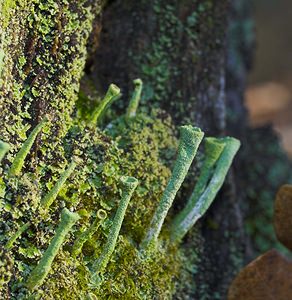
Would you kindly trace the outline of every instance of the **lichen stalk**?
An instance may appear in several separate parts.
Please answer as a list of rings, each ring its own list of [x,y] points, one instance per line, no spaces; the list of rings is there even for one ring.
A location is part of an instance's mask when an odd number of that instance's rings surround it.
[[[143,87],[143,83],[141,79],[135,79],[133,82],[135,86],[135,88],[126,113],[126,117],[130,118],[135,116],[138,108],[141,97],[141,95]]]
[[[126,210],[133,193],[136,188],[138,184],[138,180],[133,177],[123,176],[121,179],[122,187],[122,191],[120,203],[114,218],[108,238],[108,239],[103,249],[101,254],[96,262],[92,265],[92,272],[93,276],[104,270],[115,248],[117,240],[124,218]]]
[[[63,172],[61,176],[58,180],[54,186],[49,192],[41,201],[41,205],[44,210],[47,210],[52,204],[56,198],[63,186],[66,181],[70,176],[74,170],[76,166],[76,162],[73,160],[69,165],[67,169]]]
[[[169,210],[172,205],[174,199],[186,176],[193,160],[197,152],[199,146],[203,138],[204,134],[200,129],[195,127],[189,126],[182,126],[180,130],[180,140],[177,158],[175,163],[171,177],[165,189],[157,208],[151,221],[151,224],[141,245],[142,250],[148,249],[151,245],[155,245],[161,230],[163,224]]]
[[[10,148],[9,144],[8,144],[4,142],[0,141],[0,162],[1,162],[5,155],[9,150]]]
[[[109,87],[107,92],[105,96],[101,102],[96,108],[93,112],[91,118],[90,123],[91,125],[95,125],[108,107],[116,100],[121,96],[120,88],[113,84],[112,83]]]
[[[34,143],[37,136],[40,133],[47,121],[45,117],[33,130],[30,134],[26,141],[23,144],[21,148],[14,159],[10,169],[9,171],[9,175],[12,176],[18,176],[20,173],[24,165],[25,160]]]
[[[240,141],[234,138],[229,137],[222,139],[225,144],[224,149],[218,161],[213,175],[206,189],[199,199],[195,204],[189,211],[185,218],[176,227],[172,227],[171,240],[174,242],[179,242],[185,235],[194,225],[197,221],[197,220],[203,216],[214,200],[217,194],[221,188],[224,182],[226,176],[234,158],[240,146]]]
[[[190,197],[187,202],[186,206],[183,209],[175,218],[171,226],[174,228],[179,224],[185,219],[189,212],[195,205],[204,191],[207,185],[213,171],[214,167],[220,156],[225,146],[224,142],[220,139],[211,137],[207,137],[205,140],[205,157],[200,173],[199,177],[197,181],[194,189]]]
[[[76,240],[72,248],[72,256],[75,257],[76,257],[81,253],[84,243],[89,240],[98,229],[102,223],[103,223],[107,216],[107,214],[105,210],[100,209],[99,211],[98,209],[97,215],[94,221],[91,226],[80,235]]]
[[[64,208],[61,214],[61,220],[56,231],[55,235],[46,251],[35,268],[31,273],[27,281],[27,287],[31,290],[41,285],[48,274],[51,268],[52,263],[64,241],[66,236],[69,232],[72,227],[77,221],[79,219],[79,215],[76,213],[70,212],[68,209]]]
[[[8,250],[12,248],[14,243],[15,243],[15,242],[22,234],[24,232],[29,228],[31,224],[29,223],[31,222],[28,222],[26,223],[20,227],[17,231],[8,241],[5,246],[6,249]]]

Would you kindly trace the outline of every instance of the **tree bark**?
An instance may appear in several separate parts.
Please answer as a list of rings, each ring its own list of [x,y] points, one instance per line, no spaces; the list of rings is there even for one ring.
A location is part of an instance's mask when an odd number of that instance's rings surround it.
[[[2,0],[0,4],[1,8],[1,40],[0,49],[1,53],[0,70],[1,74],[0,91],[0,118],[2,123],[0,131],[1,139],[11,143],[13,150],[18,149],[26,136],[26,132],[29,128],[33,128],[46,116],[54,125],[38,142],[34,149],[35,156],[40,144],[42,144],[42,156],[50,156],[53,148],[59,146],[61,140],[67,132],[78,93],[80,80],[84,67],[87,54],[86,46],[91,32],[94,19],[98,16],[101,8],[101,1],[80,1],[76,3],[72,1],[6,1]],[[54,157],[51,161],[53,163],[58,158]]]
[[[100,45],[93,70],[93,77],[97,85],[105,87],[111,82],[115,82],[123,88],[123,92],[127,95],[131,89],[133,78],[141,77],[146,84],[142,104],[147,107],[161,107],[169,113],[177,124],[191,123],[202,128],[209,135],[222,135],[226,133],[226,112],[228,108],[226,101],[226,87],[228,44],[228,27],[232,26],[230,17],[234,12],[240,1],[231,6],[229,1],[174,1],[153,0],[147,1],[112,1],[106,8],[103,17],[103,28]],[[223,190],[204,220],[200,222],[198,235],[186,241],[185,247],[197,247],[197,240],[200,240],[198,254],[200,258],[197,267],[199,271],[193,278],[197,292],[189,291],[189,296],[198,299],[221,299],[225,297],[228,286],[236,272],[242,265],[246,250],[247,241],[243,230],[242,215],[238,196],[240,192],[235,185],[239,170],[232,170]],[[183,205],[189,191],[185,191],[178,200],[178,208]],[[233,88],[242,96],[243,87],[237,83]],[[244,65],[242,77],[246,77],[246,70]],[[182,297],[177,293],[177,298]]]
[[[228,1],[221,1],[217,3],[210,1],[162,1],[114,1],[108,5],[104,13],[103,31],[94,69],[94,77],[105,89],[112,80],[123,88],[123,92],[127,95],[131,86],[133,78],[141,77],[145,83],[143,103],[149,105],[161,107],[171,114],[177,123],[188,122],[194,123],[213,134],[224,130],[225,123],[224,92],[225,81],[224,77],[225,65],[226,32],[228,12]]]
[[[52,125],[37,140],[31,153],[29,171],[33,172],[36,165],[46,165],[55,166],[57,176],[66,160],[64,154],[64,137],[73,122],[80,81],[84,70],[97,89],[102,94],[112,81],[122,88],[126,100],[132,89],[132,80],[139,77],[145,83],[140,109],[148,112],[153,108],[161,108],[169,114],[176,125],[191,124],[200,127],[208,135],[223,136],[229,133],[249,143],[250,139],[243,102],[243,95],[247,72],[250,66],[253,46],[253,33],[250,24],[250,10],[249,1],[209,0],[118,0],[108,1],[103,14],[101,41],[97,41],[100,31],[100,13],[103,3],[95,0],[74,1],[58,0],[54,1],[36,0],[8,1],[0,0],[1,19],[0,62],[0,139],[10,143],[12,149],[5,161],[10,163],[30,131],[46,116]],[[192,275],[192,282],[184,282],[184,277],[176,279],[176,292],[173,299],[225,299],[229,285],[237,271],[242,267],[247,254],[252,255],[252,245],[244,232],[243,215],[252,210],[246,207],[245,202],[254,200],[246,191],[247,185],[253,185],[252,176],[247,176],[251,167],[246,164],[258,160],[261,150],[250,160],[252,149],[244,146],[239,159],[230,173],[222,190],[207,214],[183,243],[183,251],[189,260],[188,267],[184,271]],[[178,196],[174,210],[181,210],[189,194],[191,185],[187,184]],[[114,106],[118,114],[125,110],[126,101],[120,101]],[[275,186],[275,181],[269,197],[270,204]],[[190,174],[186,182],[193,182]],[[191,175],[197,170],[194,164]],[[279,161],[283,162],[283,156],[279,156]],[[93,51],[99,43],[98,51]]]

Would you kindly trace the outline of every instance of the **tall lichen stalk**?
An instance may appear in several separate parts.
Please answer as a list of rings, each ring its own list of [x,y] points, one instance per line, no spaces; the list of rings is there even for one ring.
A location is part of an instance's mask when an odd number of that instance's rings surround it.
[[[121,299],[170,299],[176,290],[184,287],[183,282],[173,283],[183,273],[189,284],[193,279],[191,273],[181,269],[183,262],[191,260],[180,244],[171,242],[171,221],[176,213],[171,207],[183,182],[192,191],[195,181],[184,181],[201,141],[203,133],[192,125],[182,127],[198,134],[182,135],[178,149],[177,133],[170,114],[177,123],[182,120],[207,126],[200,115],[193,116],[192,112],[199,110],[201,115],[212,109],[206,103],[218,101],[219,108],[214,110],[212,116],[216,121],[216,132],[224,128],[224,122],[221,75],[222,63],[219,59],[220,72],[209,77],[196,94],[192,88],[193,82],[200,81],[197,74],[191,73],[192,81],[179,81],[185,87],[174,92],[175,85],[190,63],[201,59],[196,50],[192,49],[185,60],[177,58],[184,52],[181,43],[186,37],[189,46],[200,45],[212,28],[216,28],[216,22],[210,22],[199,38],[192,33],[205,17],[219,14],[220,9],[211,1],[188,1],[183,5],[177,1],[124,2],[116,1],[122,12],[128,4],[136,9],[150,8],[155,14],[156,25],[161,28],[147,47],[137,52],[130,50],[126,61],[133,63],[135,71],[145,79],[145,89],[141,100],[142,80],[134,80],[135,88],[128,109],[118,110],[120,117],[110,121],[105,130],[98,126],[105,111],[120,95],[119,87],[111,84],[103,100],[95,99],[95,108],[86,120],[81,118],[75,104],[79,90],[79,83],[84,69],[90,32],[102,5],[100,1],[34,0],[0,1],[1,14],[0,19],[0,121],[0,159],[1,163],[0,192],[1,197],[0,254],[5,274],[0,281],[0,290],[8,300],[29,297],[45,299]],[[145,256],[142,239],[147,241],[151,226],[155,228],[153,251]],[[222,51],[223,33],[215,31],[220,40],[210,42],[207,53],[217,53],[213,46],[219,42]],[[211,81],[211,86],[207,93],[208,99],[200,111],[200,94]],[[217,190],[208,199],[208,207],[217,195]],[[168,57],[169,49],[174,49],[175,57]],[[116,107],[125,107],[126,101],[119,101]],[[221,188],[229,165],[220,179]],[[130,71],[131,80],[139,76]],[[127,187],[120,187],[120,178]],[[216,69],[210,63],[208,70]],[[99,223],[100,211],[104,212]],[[190,255],[196,255],[197,247]],[[196,65],[204,65],[204,60]],[[180,191],[180,199],[185,191]],[[160,106],[169,112],[161,111]]]
[[[188,123],[198,126],[208,135],[221,136],[226,134],[226,121],[230,106],[226,106],[226,59],[230,46],[226,38],[227,28],[236,28],[227,21],[234,15],[230,8],[234,6],[239,7],[248,1],[187,0],[183,1],[173,0],[127,1],[117,0],[109,3],[103,14],[103,26],[106,33],[102,36],[92,77],[97,86],[106,86],[112,81],[118,84],[126,95],[131,89],[131,79],[138,76],[143,79],[145,92],[142,96],[141,103],[148,107],[161,107],[169,113],[177,125]],[[187,292],[194,299],[204,298],[217,299],[224,296],[227,288],[235,273],[243,265],[243,255],[246,245],[246,238],[243,232],[241,200],[234,184],[238,175],[237,171],[234,176],[229,176],[220,200],[212,207],[209,214],[199,225],[198,233],[188,239],[185,248],[192,266],[185,269],[186,273],[193,274],[192,280],[186,284],[189,288]],[[177,197],[175,209],[183,208],[191,192],[191,180],[201,162],[201,151],[199,151],[197,162],[191,168],[191,176],[187,177],[182,190]],[[179,288],[175,297],[182,298],[186,290]],[[245,56],[246,51],[241,49],[235,54]],[[237,64],[237,58],[230,57],[230,62]],[[240,92],[238,83],[231,87]],[[183,283],[179,286],[185,286],[186,279],[181,276]],[[124,107],[124,102],[119,102],[119,108]],[[197,288],[193,290],[193,282],[197,283]],[[225,276],[216,276],[218,271]],[[233,129],[237,129],[239,124],[235,124]],[[238,108],[243,106],[237,102]],[[223,218],[227,213],[229,218]],[[222,238],[226,242],[221,244]],[[234,95],[232,90],[230,97]]]
[[[1,179],[3,183],[2,191],[3,197],[0,208],[1,219],[0,228],[11,228],[12,235],[2,230],[0,237],[2,256],[4,263],[2,273],[6,276],[0,280],[0,292],[11,298],[31,297],[36,298],[43,297],[49,299],[57,296],[67,300],[69,297],[80,298],[96,296],[103,298],[114,295],[107,284],[120,288],[120,282],[113,276],[122,266],[123,270],[133,263],[132,267],[140,271],[140,275],[132,278],[133,285],[137,289],[133,296],[140,299],[164,298],[173,294],[173,288],[163,284],[171,281],[179,268],[179,261],[173,260],[181,255],[179,247],[181,240],[204,214],[214,200],[224,181],[233,159],[239,147],[239,141],[231,138],[224,139],[224,150],[221,155],[216,149],[206,151],[206,161],[211,157],[217,160],[212,164],[217,166],[207,187],[201,187],[197,202],[192,200],[186,207],[188,212],[177,228],[170,227],[170,233],[162,232],[162,226],[166,226],[166,218],[178,191],[184,181],[204,134],[201,130],[190,125],[181,127],[177,157],[170,177],[160,200],[155,203],[156,208],[152,218],[144,232],[145,238],[132,243],[135,231],[133,222],[125,232],[124,245],[119,245],[118,241],[129,203],[139,183],[136,178],[127,176],[120,177],[121,187],[120,201],[115,215],[104,229],[108,234],[103,247],[94,234],[102,238],[99,228],[101,224],[96,218],[106,219],[107,214],[103,209],[96,210],[95,200],[98,200],[97,205],[102,205],[102,192],[88,189],[83,190],[83,185],[88,181],[87,176],[92,176],[91,172],[97,168],[97,159],[90,161],[94,168],[88,170],[90,163],[84,160],[86,173],[79,169],[75,176],[74,191],[78,195],[76,203],[70,196],[70,178],[77,165],[75,160],[82,161],[82,156],[74,159],[45,196],[38,201],[38,192],[43,192],[40,184],[35,184],[30,180],[35,176],[33,172],[25,171],[25,162],[37,137],[48,120],[44,119],[30,134],[14,158],[12,164],[4,167],[4,173]],[[54,236],[49,242],[45,235],[39,243],[34,239],[47,230],[46,226],[57,225],[53,214],[60,214],[61,206],[67,206],[79,213],[62,208],[60,222],[56,227]],[[64,254],[72,269],[66,270],[65,263],[61,263],[62,271],[69,272],[67,276],[57,275],[58,281],[57,287],[50,275],[55,272],[54,267],[58,266],[57,257]],[[110,126],[108,139],[118,130],[125,131],[130,124],[121,127],[120,121],[136,121],[137,116],[130,117],[127,113]],[[92,217],[96,214],[95,221],[91,224],[89,217],[81,233],[73,229],[74,224],[87,215]],[[18,199],[25,189],[35,199],[34,205],[22,209],[22,205],[27,203],[27,198]],[[88,129],[93,130],[93,135],[84,146],[97,146],[91,138],[100,138],[97,131],[93,129],[90,121]],[[12,268],[14,276],[5,264],[7,252],[15,263]],[[68,135],[76,130],[81,130],[84,138],[87,125],[80,125],[68,131]],[[93,150],[83,149],[78,144],[78,154],[90,154]],[[120,167],[127,173],[131,171],[125,159]],[[85,243],[89,243],[94,247],[89,255],[86,250]],[[10,148],[1,142],[3,157]],[[164,281],[154,280],[156,273],[162,273]],[[103,107],[109,96],[109,91],[99,105]],[[38,249],[39,244],[47,247],[43,252]],[[115,263],[116,256],[123,259],[121,263]],[[161,260],[165,262],[158,265],[158,270],[153,266]],[[155,291],[158,287],[162,291],[155,297]],[[108,187],[108,182],[102,181],[102,187]],[[140,199],[135,197],[138,206],[142,204]],[[145,221],[142,216],[138,214],[138,221]],[[34,265],[33,257],[38,257],[38,262]],[[117,169],[114,175],[118,175],[121,170]],[[100,180],[103,178],[97,177],[90,180]],[[62,189],[66,191],[62,198],[61,194]],[[126,278],[134,276],[129,272]],[[68,155],[68,151],[65,146],[64,151]],[[112,140],[113,145],[119,140]],[[114,160],[109,166],[114,167]],[[102,139],[97,143],[103,145]],[[114,256],[113,264],[109,263]],[[142,129],[147,125],[142,123]],[[75,244],[71,248],[72,240]],[[18,267],[25,263],[23,268]],[[165,269],[166,264],[170,269]],[[10,287],[13,291],[10,295]]]

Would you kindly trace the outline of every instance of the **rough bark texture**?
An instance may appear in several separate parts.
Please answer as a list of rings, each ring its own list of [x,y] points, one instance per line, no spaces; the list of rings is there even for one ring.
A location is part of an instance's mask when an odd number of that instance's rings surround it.
[[[131,79],[141,77],[146,85],[143,100],[144,106],[160,106],[169,113],[177,124],[188,122],[201,127],[208,135],[213,134],[217,135],[224,134],[226,127],[226,69],[227,29],[229,21],[229,16],[232,12],[228,1],[167,1],[114,1],[108,5],[104,13],[103,30],[94,68],[94,77],[98,85],[107,86],[109,82],[115,82],[121,86],[126,95],[131,87]],[[200,224],[199,253],[198,273],[193,277],[196,284],[196,292],[193,296],[197,299],[215,299],[224,297],[230,281],[242,263],[244,247],[246,240],[242,230],[243,226],[233,172],[231,172],[224,189],[213,206],[205,220]],[[197,237],[186,241],[186,248],[195,247]],[[181,205],[186,197],[186,190],[178,200]]]
[[[93,20],[97,17],[101,7],[101,1],[78,1],[78,3],[65,1],[15,1],[0,1],[1,13],[1,40],[0,49],[1,53],[0,70],[1,74],[0,91],[0,117],[3,124],[0,129],[1,139],[11,143],[16,150],[25,138],[27,129],[35,127],[45,115],[55,124],[47,135],[42,137],[42,155],[50,156],[51,149],[58,147],[61,139],[67,132],[79,88],[79,83],[84,67],[87,53],[86,46],[92,27]]]
[[[225,114],[224,99],[225,43],[228,9],[228,1],[221,1],[216,3],[212,1],[196,1],[192,0],[182,1],[153,1],[113,1],[107,8],[104,13],[103,31],[94,69],[94,77],[101,83],[104,88],[113,81],[123,88],[123,92],[127,95],[132,83],[133,78],[141,77],[145,83],[143,103],[152,106],[161,107],[171,114],[177,123],[189,121],[200,126],[209,133],[217,133],[224,130]]]
[[[86,70],[100,92],[113,82],[119,85],[127,97],[132,87],[132,80],[140,76],[145,84],[141,110],[149,111],[154,107],[160,107],[170,114],[177,125],[188,123],[198,126],[209,135],[221,136],[229,132],[249,143],[249,132],[246,127],[246,116],[242,102],[246,73],[249,67],[248,53],[252,47],[249,20],[250,11],[246,0],[238,0],[231,3],[227,0],[147,0],[115,0],[108,2],[104,15],[102,36],[97,54],[91,53]],[[1,75],[0,88],[0,138],[12,145],[12,150],[7,157],[6,165],[11,161],[30,130],[46,115],[53,125],[46,129],[35,145],[29,169],[32,174],[34,166],[39,165],[45,169],[48,164],[57,179],[65,162],[63,138],[72,124],[72,115],[79,88],[79,83],[85,64],[87,43],[96,44],[100,29],[99,17],[100,1],[27,1],[2,1],[0,2],[1,12],[0,69]],[[242,212],[250,210],[241,204],[247,199],[252,200],[245,187],[253,183],[251,175],[246,181],[242,174],[248,174],[250,170],[246,166],[248,162],[258,161],[258,155],[250,156],[252,149],[246,147],[234,169],[230,173],[220,194],[206,216],[184,242],[183,249],[189,267],[182,271],[193,275],[191,282],[184,282],[184,276],[178,276],[176,299],[224,299],[230,282],[243,263],[247,242],[243,229]],[[81,142],[70,141],[78,151],[89,144],[93,147],[99,142],[109,143],[107,139],[98,137],[93,133]],[[181,208],[190,191],[187,184],[176,201],[176,209]],[[166,144],[169,149],[175,143],[172,130]],[[118,113],[125,108],[127,102],[121,101],[116,104]],[[158,137],[164,136],[167,125],[159,131]],[[113,178],[105,189],[112,190]],[[157,162],[160,148],[155,144]],[[265,168],[255,174],[261,176],[265,173]],[[168,119],[160,113],[161,123]],[[169,172],[167,168],[167,174],[162,176],[164,184]],[[151,162],[152,148],[147,149]],[[150,122],[147,130],[156,126]],[[77,176],[71,185],[78,184]],[[129,263],[129,270],[137,269]],[[111,290],[112,285],[109,281],[107,289]],[[93,26],[95,33],[89,38]],[[134,134],[133,140],[141,139]],[[133,164],[131,172],[137,171]],[[191,174],[187,181],[192,182]],[[139,154],[144,155],[145,148]],[[261,154],[261,150],[257,150],[256,154]],[[197,169],[193,166],[192,174]],[[46,239],[43,246],[48,244]]]

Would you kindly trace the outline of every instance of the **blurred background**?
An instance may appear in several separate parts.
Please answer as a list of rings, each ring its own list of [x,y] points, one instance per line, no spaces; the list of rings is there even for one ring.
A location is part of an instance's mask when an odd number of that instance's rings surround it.
[[[257,45],[253,70],[249,77],[249,83],[245,99],[246,105],[250,113],[250,124],[254,127],[258,127],[271,122],[281,138],[283,146],[292,159],[292,26],[292,0],[254,0],[254,14],[256,25]]]

